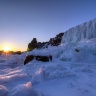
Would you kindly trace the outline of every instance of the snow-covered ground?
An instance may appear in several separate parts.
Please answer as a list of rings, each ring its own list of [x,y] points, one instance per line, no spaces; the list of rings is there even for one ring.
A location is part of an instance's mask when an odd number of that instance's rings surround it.
[[[79,43],[64,43],[57,47],[51,47],[44,49],[38,50],[36,49],[31,52],[27,53],[24,53],[20,55],[1,55],[0,58],[0,96],[96,96],[96,51],[96,38],[92,38],[94,39],[80,41]],[[32,55],[52,55],[53,59],[52,62],[43,62],[34,60],[25,65],[25,67],[23,63],[25,58],[27,54]]]

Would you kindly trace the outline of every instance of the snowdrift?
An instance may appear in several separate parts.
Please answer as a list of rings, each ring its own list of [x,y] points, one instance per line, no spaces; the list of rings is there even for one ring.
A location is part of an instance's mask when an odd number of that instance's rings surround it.
[[[19,85],[9,92],[8,96],[43,96],[41,95],[45,96],[39,92],[34,90],[32,87],[32,83],[31,82],[27,82],[27,84],[21,84]],[[1,95],[0,94],[0,96],[1,96]]]
[[[5,86],[1,85],[0,86],[0,96],[7,96],[8,92],[8,90]]]

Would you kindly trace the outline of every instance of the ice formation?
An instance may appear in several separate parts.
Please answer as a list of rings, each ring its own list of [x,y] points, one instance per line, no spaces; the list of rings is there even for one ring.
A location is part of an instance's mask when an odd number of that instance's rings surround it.
[[[80,41],[86,39],[96,38],[96,19],[94,19],[88,22],[86,22],[82,24],[72,28],[65,32],[63,38],[62,39],[62,43],[67,43],[74,42],[75,43]]]

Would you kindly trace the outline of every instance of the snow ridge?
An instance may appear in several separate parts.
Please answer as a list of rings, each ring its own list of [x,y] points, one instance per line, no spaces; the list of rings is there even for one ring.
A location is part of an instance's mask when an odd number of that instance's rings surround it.
[[[72,42],[76,43],[85,39],[87,39],[96,38],[96,18],[88,22],[82,23],[84,24],[77,25],[77,26],[70,29],[65,32],[62,39],[62,43],[71,43],[69,42],[73,43]]]

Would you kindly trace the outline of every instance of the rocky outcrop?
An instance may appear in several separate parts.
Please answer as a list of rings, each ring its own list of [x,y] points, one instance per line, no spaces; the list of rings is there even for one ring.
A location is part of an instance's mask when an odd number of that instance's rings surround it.
[[[36,48],[37,48],[37,40],[38,39],[34,38],[33,39],[28,45],[28,46],[27,50],[30,51]]]
[[[26,56],[24,63],[25,66],[26,64],[34,59],[36,59],[38,61],[47,62],[52,61],[52,56],[51,55],[47,56],[41,56],[37,55],[39,56],[30,55]]]
[[[33,55],[30,55],[26,56],[26,57],[24,61],[24,65],[26,65],[26,64],[34,59],[34,56]]]
[[[55,36],[57,37],[51,38],[50,37],[50,41],[49,41],[51,46],[56,46],[60,45],[62,38],[62,36],[65,34],[63,33],[59,33],[59,34]]]
[[[31,51],[36,48],[38,49],[45,48],[45,45],[49,42],[37,42],[37,40],[38,39],[34,38],[33,39],[28,45],[28,46],[27,50],[30,51]]]
[[[38,42],[37,45],[38,50],[39,49],[43,48],[47,48],[49,44],[49,42]]]
[[[38,39],[34,38],[33,39],[28,45],[28,46],[27,50],[30,51],[31,51],[36,48],[39,49],[44,48],[48,48],[49,45],[53,46],[57,46],[61,43],[62,37],[64,34],[65,33],[59,33],[59,34],[55,36],[57,37],[51,38],[50,39],[48,42],[37,42],[37,40]]]

